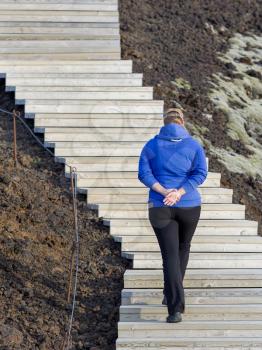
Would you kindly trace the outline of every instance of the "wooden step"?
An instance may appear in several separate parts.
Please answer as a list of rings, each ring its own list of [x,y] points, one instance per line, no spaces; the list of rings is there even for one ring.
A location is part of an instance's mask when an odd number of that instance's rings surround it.
[[[18,61],[15,61],[10,65],[1,61],[0,64],[0,72],[8,76],[11,74],[17,76],[24,74],[33,74],[36,76],[40,74],[44,75],[47,74],[71,74],[73,77],[73,74],[116,73],[132,73],[132,63],[128,60],[124,61],[118,60],[114,61],[103,62],[95,61],[85,62],[77,61],[74,63],[66,63],[65,61],[57,62],[53,62],[49,64],[38,64],[30,65],[22,64]],[[49,88],[44,87],[17,86],[15,91],[20,93],[16,98],[23,98],[30,97],[34,98],[39,96],[39,99],[50,99],[54,98],[59,99],[58,95],[54,95],[49,92],[52,91],[59,91],[63,93],[62,87],[60,87],[60,91],[57,87],[50,86]],[[93,92],[96,90],[96,86],[91,89],[86,87],[84,91]],[[152,91],[152,88],[143,87],[139,90],[146,91]],[[78,86],[76,92],[80,93],[84,87]],[[73,87],[64,86],[63,89],[70,89],[71,92]],[[124,91],[118,87],[118,91]],[[106,88],[100,89],[105,92]],[[45,92],[46,94],[41,94],[41,92]]]
[[[80,40],[76,40],[69,43],[65,46],[63,45],[59,45],[59,43],[64,41],[59,40],[57,41],[52,41],[54,44],[47,47],[37,46],[37,45],[33,47],[28,49],[20,48],[18,44],[15,48],[9,48],[7,43],[7,47],[0,47],[0,55],[11,54],[30,54],[47,54],[56,54],[54,55],[63,54],[81,54],[90,55],[97,54],[103,56],[107,55],[116,54],[118,57],[120,53],[120,49],[118,45],[118,40],[109,45],[98,45],[93,43],[93,41],[90,41],[90,45],[86,45]],[[15,77],[11,77],[6,80],[10,81],[15,80]],[[85,43],[88,43],[88,40],[84,40]],[[30,41],[33,43],[35,41]],[[14,41],[14,43],[18,43]],[[105,41],[109,42],[108,40]],[[42,42],[45,43],[45,41]]]
[[[140,195],[136,196],[135,194],[129,195],[120,195],[114,194],[116,195],[88,195],[87,198],[88,207],[92,209],[97,209],[103,204],[123,204],[127,205],[127,204],[131,205],[141,203],[147,203],[147,195]],[[220,195],[212,194],[202,194],[202,203],[206,204],[211,203],[215,204],[224,203],[228,203],[226,204],[232,203],[232,195],[228,194],[218,194]],[[66,177],[70,177],[70,172],[66,173]],[[208,188],[200,188],[203,189],[210,189]]]
[[[93,39],[91,40],[72,40],[70,37],[70,40],[33,40],[0,40],[0,52],[4,53],[7,52],[22,52],[25,48],[32,53],[36,50],[42,50],[40,52],[49,51],[47,50],[55,49],[55,52],[60,52],[61,49],[70,49],[72,50],[77,49],[77,52],[83,52],[82,49],[91,50],[99,50],[95,52],[100,52],[100,50],[111,52],[110,50],[115,49],[120,50],[120,44],[118,39],[114,40],[108,40],[110,39],[102,40]],[[25,73],[10,72],[10,77],[19,75],[23,76]],[[1,19],[1,13],[0,15],[0,21]],[[41,73],[38,74],[41,75]]]
[[[132,172],[137,171],[138,162],[138,156],[113,156],[112,153],[110,157],[106,156],[101,156],[97,157],[93,156],[75,157],[58,157],[57,160],[65,164],[65,168],[66,174],[69,170],[69,167],[72,166],[77,169],[78,174],[82,174],[90,173],[90,177],[94,171],[101,175],[102,171],[119,172]],[[119,188],[111,186],[111,188],[107,190],[106,194],[120,194],[125,195],[127,194],[144,195],[148,193],[148,188],[144,187],[131,189],[127,187],[125,188]],[[98,190],[90,189],[92,192],[92,194],[102,194],[102,190],[96,189]],[[120,134],[119,142],[125,141],[125,135],[123,131],[122,138]],[[135,131],[143,135],[143,129],[138,127]],[[106,133],[106,128],[102,128],[101,139],[103,136],[105,131]],[[209,189],[210,191],[219,188],[220,184],[219,186],[215,186]],[[69,134],[73,136],[73,133],[67,133]],[[208,158],[206,158],[207,164],[208,162]],[[202,188],[198,188],[199,192]],[[149,134],[146,135],[150,138]],[[61,133],[61,139],[63,137]]]
[[[162,125],[161,121],[142,119],[135,119],[107,118],[103,119],[101,118],[79,119],[73,120],[65,118],[60,118],[54,119],[50,118],[44,119],[38,119],[36,116],[35,121],[35,125],[36,133],[47,128],[55,128],[60,129],[61,132],[63,128],[80,128],[84,129],[88,128],[92,128],[94,133],[95,129],[93,128],[97,128],[101,129],[101,134],[107,128],[111,128],[115,126],[116,129],[127,128],[133,125],[134,133],[139,129],[144,129],[146,123],[146,128],[155,130],[156,125],[159,125],[158,130]],[[140,155],[136,152],[129,155],[133,157],[137,157]],[[25,117],[31,118],[31,113],[27,113]],[[119,138],[124,137],[118,134]],[[73,157],[70,155],[65,155],[68,157]]]
[[[201,219],[230,219],[234,220],[239,219],[245,219],[245,208],[242,209],[244,210],[237,210],[239,211],[234,210],[230,211],[214,210],[202,210],[200,216]],[[127,219],[131,220],[138,219],[147,219],[148,217],[148,213],[146,210],[145,212],[141,211],[129,211],[127,212],[123,210],[116,211],[110,210],[100,213],[99,211],[99,217],[103,217],[105,220],[118,219]],[[118,182],[117,182],[120,186],[122,184]]]
[[[57,1],[53,2],[43,2],[37,1],[31,2],[27,1],[19,2],[18,1],[8,2],[6,0],[2,0],[0,6],[0,11],[8,10],[9,11],[14,11],[15,13],[19,13],[19,11],[30,11],[30,13],[34,11],[94,11],[110,11],[110,12],[119,10],[116,2],[107,3],[103,1],[83,2],[61,2]]]
[[[243,227],[243,229],[247,227],[251,227],[258,228],[258,222],[249,220],[240,220],[222,219],[224,220],[216,219],[209,220],[207,219],[200,219],[198,223],[197,229],[201,227],[209,229],[210,228],[215,227],[223,229],[230,229],[230,227]],[[128,228],[133,228],[136,230],[139,228],[150,228],[151,226],[150,221],[149,223],[148,217],[144,219],[131,220],[123,219],[112,219],[106,223],[106,219],[104,220],[106,225],[110,226],[112,228],[119,228],[123,229],[123,227]]]
[[[132,107],[136,106],[137,110],[132,113],[137,114],[142,118],[142,113],[148,113],[157,114],[159,118],[164,116],[162,115],[163,101],[153,100],[136,100],[132,101],[128,100],[119,100],[117,99],[113,100],[103,99],[99,100],[93,99],[84,99],[76,98],[71,100],[65,99],[60,99],[62,100],[54,99],[47,100],[43,99],[39,100],[35,99],[27,99],[26,103],[29,109],[34,108],[40,107],[44,109],[46,107],[50,108],[52,106],[56,107],[59,106],[81,106],[82,108],[86,108],[86,106],[95,106],[98,104],[103,107]],[[50,113],[46,112],[41,112],[44,113],[54,115],[56,116],[59,112],[55,113],[52,110]],[[140,108],[150,108],[149,112],[146,110],[139,111]],[[158,111],[150,111],[154,107]],[[87,112],[79,112],[75,114],[81,114]],[[72,118],[74,118],[74,114],[72,112]],[[67,115],[71,114],[68,110]],[[74,74],[76,75],[83,76],[80,74]],[[112,114],[119,113],[117,111]],[[88,76],[92,78],[91,74]],[[163,118],[161,120],[163,123]],[[139,104],[139,106],[135,105]]]
[[[139,196],[144,196],[146,199],[149,192],[149,190],[147,187],[137,188],[130,188],[128,187],[124,188],[110,187],[106,188],[102,188],[96,187],[98,188],[91,188],[87,190],[89,195],[103,195],[101,194],[110,195],[129,195],[133,194]],[[219,187],[206,187],[200,186],[198,189],[199,193],[204,194],[227,194],[231,193],[232,189],[225,188]],[[111,157],[109,165],[110,167],[115,165],[120,166],[125,166],[125,164],[119,163],[117,161],[117,157]],[[215,179],[222,174],[212,172],[208,172],[207,178]],[[102,170],[98,171],[90,171],[90,176],[102,176]],[[97,158],[97,163],[94,165],[100,165],[105,167],[104,161]],[[116,177],[118,177],[117,174],[118,171],[109,171],[110,177],[114,177],[113,174],[116,173]],[[127,165],[133,165],[131,158],[126,158]],[[127,173],[132,172],[125,169],[125,172],[123,169],[123,173]],[[139,222],[130,225],[135,226],[137,223],[139,227]],[[77,164],[71,163],[73,167]],[[92,165],[89,163],[86,164],[90,164],[90,168]]]
[[[42,93],[56,92],[59,94],[71,92],[73,93],[73,95],[77,93],[81,94],[86,93],[84,94],[95,93],[104,93],[104,99],[107,100],[106,95],[112,93],[153,93],[153,87],[136,87],[128,86],[124,87],[124,86],[120,87],[114,86],[91,86],[93,87],[85,86],[17,86],[14,91],[21,95],[22,93],[27,94],[31,93],[35,94]],[[57,115],[57,113],[52,113],[53,115]],[[123,69],[127,69],[124,66]],[[138,116],[142,116],[139,113]],[[81,115],[80,113],[76,115]],[[96,69],[94,66],[94,70]],[[147,99],[150,100],[152,99]]]
[[[94,40],[99,37],[104,36],[107,38],[111,36],[113,37],[117,36],[118,40],[120,37],[119,23],[93,22],[95,23],[85,22],[43,22],[38,22],[18,21],[16,22],[0,22],[0,34],[3,36],[7,36],[11,39],[16,35],[21,36],[22,40],[28,40],[28,36],[36,36],[37,38],[44,39],[44,35],[52,36],[50,40],[55,37],[65,36],[65,40],[72,39],[75,35],[78,38],[82,36],[88,36],[90,40]],[[18,59],[14,56],[14,60]],[[74,63],[71,61],[68,63]]]
[[[115,150],[118,149],[125,149],[123,150],[131,149],[135,149],[139,147],[141,150],[145,142],[141,141],[135,141],[137,142],[120,140],[118,141],[100,141],[96,142],[92,141],[86,141],[66,142],[68,141],[55,142],[56,149],[60,150],[64,148],[75,149],[85,148],[89,149],[98,148],[102,149],[106,149],[110,148]],[[114,174],[113,178],[114,177],[122,178],[121,177],[125,176],[129,178],[136,179],[137,177],[137,171],[128,171],[122,170],[124,171],[110,171],[110,175]],[[78,173],[78,179],[93,178],[94,176],[93,171],[82,171]],[[102,171],[99,175],[103,176],[105,175]]]
[[[159,128],[163,126],[162,117],[161,113],[151,113],[149,107],[151,106],[143,106],[144,108],[148,108],[148,112],[138,113],[133,112],[127,113],[120,110],[124,107],[120,105],[115,108],[115,113],[111,110],[105,110],[113,107],[100,104],[102,109],[106,111],[95,113],[98,111],[92,111],[85,113],[39,113],[35,114],[33,113],[29,113],[24,116],[35,120],[36,123],[43,122],[43,120],[49,123],[51,122],[56,123],[56,121],[61,122],[78,122],[79,119],[81,123],[82,122],[87,121],[95,123],[97,119],[104,121],[108,123],[111,119],[112,120],[117,123],[124,122],[129,122],[126,127],[134,125],[138,132],[133,134],[133,135],[138,137],[133,139],[139,142],[140,135],[147,135],[148,139],[155,136],[152,132],[149,134],[150,130],[146,130],[141,129],[141,124],[142,122],[146,123],[146,127],[152,129],[151,125],[155,131],[156,125]],[[82,140],[75,140],[82,142],[89,142],[88,137],[93,134],[89,135],[84,133],[79,133],[80,136],[82,136]],[[124,136],[121,141],[127,142],[129,140],[126,140],[125,125],[123,128]],[[101,146],[105,140],[102,137],[103,136],[107,136],[102,134],[101,138],[97,140]],[[108,102],[113,104],[114,100],[108,100]],[[109,133],[107,134],[111,137],[115,134]],[[126,99],[121,100],[121,97],[119,101],[126,101]],[[140,100],[141,103],[146,101]],[[107,128],[106,124],[103,128]],[[101,102],[105,102],[102,99]],[[71,141],[66,140],[70,143]],[[86,98],[86,103],[88,100]],[[130,102],[135,102],[131,100]],[[79,103],[80,107],[82,105]]]
[[[206,220],[200,219],[200,220],[196,229],[194,235],[199,235],[203,236],[210,235],[220,235],[224,237],[228,235],[243,236],[257,236],[258,223],[254,221],[244,220]],[[115,221],[124,221],[120,219],[114,219],[108,221],[104,220],[104,224],[110,225],[110,221],[113,221],[113,226],[110,226],[110,233],[113,237],[121,235],[121,237],[131,237],[135,235],[146,236],[154,236],[155,234],[151,226],[143,226],[145,220],[141,220],[141,226],[125,226],[115,225]],[[150,224],[148,219],[146,223]]]
[[[144,133],[142,128],[138,129],[137,128],[137,132],[132,134],[128,133],[124,133],[119,137],[117,132],[115,133],[99,134],[101,133],[84,133],[80,134],[68,133],[45,133],[45,142],[47,146],[51,144],[52,148],[55,144],[62,142],[97,142],[97,146],[101,146],[105,142],[142,142],[146,142],[155,132],[148,133]],[[75,164],[78,170],[78,174],[90,171],[95,171],[97,163],[95,159],[91,165],[93,170],[89,170],[90,166],[89,162],[81,164]],[[111,171],[120,171],[123,169],[123,165],[120,160],[118,164],[115,164],[115,168],[111,168]],[[135,162],[128,164],[129,168],[126,170],[131,171],[137,171],[137,164]],[[106,163],[103,164],[104,168],[107,167],[109,171],[111,164]],[[97,167],[97,171],[101,170]]]
[[[101,91],[66,91],[64,92],[56,91],[56,98],[67,99],[68,101],[75,100],[79,101],[96,100],[137,100],[141,101],[142,100],[148,100],[152,99],[152,91],[147,91],[138,87],[137,86],[137,91],[109,91],[111,92]],[[16,91],[16,97],[15,104],[24,104],[31,101],[31,104],[35,98],[44,100],[45,99],[50,99],[54,95],[54,91],[48,92],[45,91],[41,92],[30,92]],[[76,118],[70,114],[66,114],[65,117],[68,116],[68,118]],[[52,114],[52,116],[56,115],[57,118],[61,115],[57,114]],[[81,118],[82,114],[76,115]],[[50,114],[45,114],[47,118]]]
[[[249,304],[247,303],[256,304],[262,304],[262,288],[215,288],[211,289],[205,288],[195,288],[191,289],[189,288],[184,288],[186,304],[195,304]],[[121,290],[121,304],[124,305],[137,304],[144,305],[157,304],[161,305],[163,297],[163,289],[146,289],[142,288],[138,289],[126,288]],[[199,324],[199,325],[201,329],[201,324]]]
[[[66,142],[70,143],[73,142],[95,142],[99,146],[103,145],[104,142],[145,142],[154,135],[154,132],[148,133],[144,133],[144,130],[141,128],[136,128],[137,132],[132,134],[130,133],[124,133],[119,137],[118,133],[101,133],[103,134],[97,133],[84,133],[80,134],[68,133],[45,133],[45,141],[47,145],[52,143],[52,145],[57,144],[61,142]],[[88,172],[90,168],[85,164],[77,164],[78,173],[84,172]],[[128,169],[133,171],[137,170],[137,164],[133,162],[134,163],[130,164],[133,167]],[[103,119],[99,117],[105,114],[97,114],[97,119]],[[120,165],[119,171],[124,168],[119,161],[119,167]],[[94,161],[92,169],[96,165]],[[104,165],[109,167],[108,163],[104,164]],[[114,169],[111,171],[115,171]]]
[[[120,35],[118,34],[118,30],[113,29],[116,34],[109,34],[103,27],[103,31],[100,30],[100,34],[96,33],[97,34],[85,34],[81,32],[67,34],[69,33],[50,33],[46,34],[44,28],[42,28],[42,32],[33,34],[23,34],[25,33],[18,34],[10,33],[5,30],[6,34],[1,33],[2,31],[0,25],[0,41],[6,41],[10,42],[11,41],[18,42],[22,40],[30,41],[34,42],[37,41],[42,43],[46,41],[62,41],[68,40],[69,36],[71,41],[75,41],[79,40],[83,41],[84,40],[88,42],[96,40],[120,41]]]
[[[248,319],[255,320],[261,320],[262,314],[262,304],[243,304],[239,305],[231,304],[233,305],[225,304],[214,305],[210,304],[206,305],[201,305],[187,304],[187,309],[183,317],[184,320],[197,320],[200,322],[203,320],[244,320]],[[158,305],[120,305],[120,321],[144,321],[149,320],[164,321],[168,314],[166,306]]]
[[[62,72],[66,72],[70,73],[74,72],[74,69],[78,70],[81,66],[85,67],[93,66],[94,68],[93,74],[95,71],[95,67],[105,66],[106,67],[110,66],[125,67],[126,65],[132,67],[132,61],[127,59],[123,60],[89,60],[91,61],[73,60],[70,61],[66,60],[40,60],[32,61],[15,59],[8,61],[4,60],[0,58],[0,64],[1,70],[5,71],[5,70],[10,68],[12,73],[12,66],[14,69],[13,73],[26,71],[24,72],[36,71],[43,72],[49,71],[49,67],[52,73],[52,67],[58,67],[58,70],[54,72],[59,72],[59,68]],[[102,73],[100,70],[98,73]],[[43,68],[43,71],[40,70]]]
[[[83,60],[84,63],[87,60],[116,60],[120,59],[120,52],[110,52],[105,53],[101,52],[80,52],[57,53],[53,52],[47,53],[31,53],[26,51],[23,53],[5,53],[0,54],[0,59],[2,60],[11,61],[15,59],[20,60],[26,60],[34,62],[46,60],[47,61],[56,60],[54,61],[61,60],[67,60],[71,62],[73,60]],[[16,80],[15,84],[12,80],[11,84],[7,84],[7,88],[11,89],[9,85],[13,86],[14,85],[21,85],[26,84],[30,85],[31,81],[29,78],[27,81],[20,80],[20,81]],[[74,84],[71,82],[64,82],[69,85]],[[51,80],[47,84],[52,85]],[[121,86],[120,82],[118,82],[118,86]],[[38,84],[41,84],[39,80]]]
[[[184,287],[189,288],[262,288],[262,269],[253,268],[249,269],[224,269],[214,268],[212,269],[187,269],[184,278]],[[137,270],[127,269],[124,274],[124,288],[159,288],[163,289],[163,273],[162,269],[141,269]]]
[[[257,236],[258,225],[258,221],[244,220],[216,219],[212,220],[204,219],[200,219],[196,228],[195,235],[220,235],[224,236],[229,235],[238,235],[242,236],[249,235],[253,235]],[[110,227],[110,234],[114,236],[119,235],[123,236],[144,235],[155,235],[148,219],[131,220],[125,219],[109,219],[111,220],[104,219],[102,222]]]
[[[81,148],[91,149],[98,148],[105,149],[108,147],[113,148],[117,148],[125,150],[129,149],[133,149],[135,147],[143,147],[144,143],[143,141],[118,141],[120,142],[114,141],[105,141],[95,142],[91,141],[91,142],[87,141],[67,142],[68,141],[62,142],[54,142],[52,143],[56,149],[76,149]],[[84,172],[83,170],[82,172],[78,172],[78,178],[80,179],[85,178],[89,178],[90,172],[91,171]],[[124,175],[127,172],[123,171]],[[135,171],[134,174],[135,176]]]
[[[262,237],[257,235],[258,236],[236,236],[232,235],[224,236],[209,234],[211,235],[199,236],[194,234],[192,238],[192,243],[205,244],[216,244],[216,243],[228,245],[229,244],[237,244],[242,245],[242,244],[246,245],[250,244],[261,245],[262,247]],[[124,236],[114,236],[114,240],[122,244],[144,244],[148,243],[150,244],[154,243],[155,244],[159,244],[155,235],[138,235],[128,236],[122,235]],[[130,249],[136,251],[136,249]]]
[[[100,130],[103,137],[103,134],[109,134],[116,133],[121,136],[121,130],[124,135],[128,133],[132,133],[132,131],[136,133],[143,134],[145,133],[149,135],[149,137],[155,133],[159,132],[159,127],[152,127],[148,129],[150,130],[143,128],[139,127],[133,127],[129,126],[119,127],[101,127]],[[67,133],[74,134],[76,133],[80,135],[87,135],[91,133],[94,133],[94,128],[92,127],[87,128],[69,127],[58,128],[52,127],[47,127],[44,129],[46,134],[47,133],[57,133],[62,134]],[[86,158],[79,162],[79,164],[85,164],[86,162],[90,163],[89,159],[95,159],[92,157],[86,157]],[[137,157],[131,159],[130,161],[133,163],[137,163],[139,159],[138,155]],[[69,158],[69,161],[75,163],[77,162],[77,160],[73,158]],[[128,157],[125,157],[126,160],[129,161]],[[124,158],[120,158],[120,162],[122,159]],[[101,158],[101,160],[103,159],[105,158]]]
[[[88,29],[101,28],[115,28],[119,29],[119,23],[117,22],[72,22],[68,21],[64,22],[42,21],[37,21],[31,22],[27,20],[23,20],[25,21],[14,21],[16,22],[8,21],[4,21],[0,22],[1,23],[1,27],[10,29],[13,28],[15,29],[20,28],[42,28],[48,30],[50,28],[56,29],[58,32],[62,29],[66,29],[67,30],[73,28],[73,29],[80,28],[84,30]]]
[[[6,85],[18,85],[41,86],[68,86],[69,84],[75,86],[142,86],[142,75],[138,73],[109,73],[105,74],[95,73],[86,73],[80,74],[64,73],[64,77],[47,77],[11,77],[7,76],[6,81]],[[52,108],[51,113],[57,112],[53,105]]]
[[[153,120],[141,119],[133,119],[109,118],[101,119],[103,118],[94,119],[96,118],[88,119],[80,119],[56,118],[58,119],[46,118],[46,119],[35,117],[35,128],[44,128],[48,127],[65,128],[73,127],[80,128],[98,128],[114,127],[121,128],[121,124],[123,128],[128,127],[133,124],[135,129],[147,127],[148,128],[155,128],[158,124],[160,129],[162,125],[162,121]],[[96,109],[97,113],[103,112],[103,107],[97,105]],[[130,154],[130,156],[138,156],[137,152]],[[57,108],[63,113],[62,110],[64,108]],[[86,109],[92,111],[92,107]],[[58,155],[58,150],[56,151],[57,155]],[[65,155],[70,156],[72,155],[62,154]],[[110,110],[107,111],[110,113]],[[121,134],[118,136],[121,137]],[[119,112],[121,113],[121,109]],[[81,109],[81,107],[78,108]]]
[[[191,249],[193,251],[206,252],[210,251],[215,252],[262,252],[262,237],[260,236],[251,237],[247,236],[240,237],[234,236],[215,236],[211,235],[201,236],[193,235]],[[121,248],[123,252],[159,252],[159,245],[157,239],[155,235],[148,236],[144,236],[114,236],[114,240],[121,243]],[[262,254],[261,257],[262,260]]]
[[[102,187],[111,187],[115,186],[120,187],[142,187],[144,186],[139,180],[126,178],[101,178],[97,179],[93,178],[89,179],[81,179],[77,181],[77,186],[82,189]],[[67,156],[84,156],[87,154],[94,156],[106,156],[104,155],[110,156],[110,151],[113,156],[119,156],[123,155],[123,151],[121,150],[94,150],[79,149],[75,150],[62,149],[56,156],[62,157]],[[218,187],[220,184],[220,180],[215,179],[207,180],[198,187]],[[126,150],[126,154],[131,156],[138,153],[138,150],[134,150]],[[146,218],[146,213],[140,212],[139,217]],[[239,212],[240,216],[239,219],[243,218],[244,212]],[[227,217],[231,217],[230,213],[228,213]]]
[[[196,320],[184,320],[176,325],[172,324],[167,324],[167,322],[159,321],[152,321],[150,320],[146,322],[144,321],[137,322],[133,321],[121,322],[118,323],[118,336],[121,338],[144,338],[153,338],[157,337],[161,339],[169,337],[175,339],[179,337],[187,337],[190,331],[190,337],[201,337],[205,338],[212,337],[242,337],[244,332],[248,331],[248,335],[251,337],[257,337],[261,336],[262,326],[262,320],[215,320],[217,321],[209,320],[201,320],[201,322],[197,322]]]
[[[130,338],[117,338],[116,343],[116,350],[140,350],[146,348],[152,350],[160,350],[158,349],[172,350],[176,349],[183,350],[193,350],[197,349],[202,350],[206,349],[213,350],[223,350],[227,349],[238,350],[261,350],[262,346],[262,337],[250,337],[245,335],[241,337],[182,337],[181,337],[160,339],[156,337],[148,339],[149,338],[135,338],[133,337],[130,341]]]
[[[204,251],[203,244],[199,245],[193,243],[190,250],[191,250],[188,264],[188,268],[197,269],[205,268],[208,269],[222,268],[227,269],[258,268],[262,268],[262,254],[257,250],[249,248],[243,248],[241,253],[240,247],[238,250],[232,249],[223,249],[228,245],[220,245],[220,250],[218,245],[213,244],[208,246]],[[124,251],[122,250],[121,256],[128,259],[132,260],[132,267],[139,269],[158,269],[162,268],[162,259],[160,250],[154,252]]]
[[[119,203],[109,203],[107,204],[103,203],[99,205],[99,211],[102,211],[101,212],[110,210],[119,211],[126,210],[127,212],[131,211],[142,211],[147,212],[148,208],[148,203],[133,203],[129,204]],[[203,212],[208,210],[211,211],[217,210],[215,211],[241,211],[245,210],[245,205],[233,203],[224,204],[216,203],[211,203],[207,204],[202,204],[201,208]],[[118,175],[110,174],[109,172],[108,177],[108,179],[118,179]],[[123,172],[122,177],[127,179],[131,178],[128,172]],[[101,178],[103,178],[107,176],[101,173]],[[207,181],[213,177],[211,175],[210,178],[205,181]],[[202,190],[203,186],[200,186]]]
[[[24,21],[29,23],[34,22],[45,22],[54,23],[58,22],[83,23],[96,23],[100,22],[105,23],[118,23],[119,19],[119,14],[115,11],[59,11],[55,10],[51,11],[15,11],[1,10],[0,15],[0,22],[22,22]]]
[[[231,253],[238,252],[262,252],[262,237],[257,237],[261,241],[256,243],[246,243],[242,242],[230,243],[219,242],[214,243],[210,242],[206,242],[192,243],[191,247],[191,251],[198,252],[233,252]],[[158,243],[139,243],[122,243],[121,248],[123,252],[158,252],[160,251]],[[261,260],[262,260],[262,255],[260,256]]]
[[[74,100],[69,104],[64,104],[59,102],[56,104],[45,104],[45,101],[42,105],[38,104],[32,104],[26,103],[25,108],[25,113],[70,113],[82,113],[112,113],[116,114],[120,113],[141,114],[141,113],[158,114],[158,115],[162,112],[163,108],[162,104],[156,104],[155,101],[139,101],[139,106],[137,101],[106,101],[107,103],[97,101],[93,102],[93,100]],[[149,121],[147,122],[153,124],[154,121],[158,126],[162,126],[164,121],[160,117],[158,122],[156,119],[147,120]],[[36,122],[42,122],[43,119],[38,118],[36,114]],[[66,119],[67,122],[71,121],[76,122],[77,119],[71,118],[73,119]],[[62,120],[59,118],[52,118],[51,121]],[[139,122],[140,118],[135,121]]]
[[[111,74],[102,75],[98,74],[97,75],[93,74],[85,78],[85,73],[78,78],[54,78],[56,79],[48,78],[11,78],[7,77],[6,82],[7,86],[19,85],[40,86],[80,86],[78,85],[87,86],[124,86],[142,86],[142,79],[141,75],[137,74],[129,74],[119,73],[113,78]],[[57,112],[53,105],[52,107],[51,113]],[[41,112],[41,109],[36,111]],[[33,110],[29,112],[34,112]]]

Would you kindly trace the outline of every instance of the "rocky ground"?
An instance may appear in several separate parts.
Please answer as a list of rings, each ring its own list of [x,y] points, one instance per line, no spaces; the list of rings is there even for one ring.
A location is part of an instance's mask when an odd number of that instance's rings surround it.
[[[71,241],[74,234],[73,223],[72,203],[68,184],[64,176],[63,166],[54,162],[52,157],[40,148],[22,126],[18,122],[18,168],[14,167],[12,157],[12,121],[0,113],[0,310],[0,350],[20,349],[31,350],[59,350],[67,328],[70,306],[65,302],[70,255]],[[80,239],[81,245],[79,283],[76,314],[73,330],[73,349],[107,350],[114,349],[117,336],[117,322],[119,318],[119,308],[121,301],[121,290],[123,286],[123,275],[126,268],[130,268],[130,261],[122,258],[120,244],[114,242],[107,229],[94,211],[87,209],[84,201],[78,200]],[[13,110],[13,94],[4,94],[4,82],[0,81],[0,107]]]
[[[121,25],[122,57],[134,61],[134,72],[144,73],[144,86],[154,86],[155,98],[164,100],[166,107],[180,106],[184,109],[188,128],[194,136],[202,141],[209,159],[210,171],[222,173],[221,185],[234,190],[233,202],[246,205],[246,218],[259,221],[259,233],[262,234],[261,220],[262,216],[262,179],[261,175],[262,163],[262,112],[261,99],[262,93],[261,68],[262,46],[261,42],[262,2],[255,0],[217,0],[185,0],[181,1],[167,0],[120,0],[120,17]]]

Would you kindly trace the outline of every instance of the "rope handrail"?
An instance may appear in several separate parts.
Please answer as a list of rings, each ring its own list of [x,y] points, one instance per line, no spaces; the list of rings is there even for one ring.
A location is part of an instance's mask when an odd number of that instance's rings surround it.
[[[31,129],[21,117],[21,116],[20,112],[16,111],[12,112],[14,113],[8,111],[1,108],[0,107],[0,112],[6,113],[7,114],[11,116],[14,116],[15,113],[15,117],[19,119],[19,120],[23,125],[29,132],[33,138],[37,141],[37,143],[47,151],[51,156],[56,157],[54,153],[37,137]],[[64,161],[63,164],[67,165],[70,169],[73,167]],[[77,170],[74,166],[75,172],[76,176],[77,174]]]
[[[68,283],[67,300],[68,304],[70,301],[72,280],[73,276],[73,266],[74,254],[75,256],[75,274],[73,290],[72,298],[71,311],[66,337],[64,338],[62,343],[61,350],[68,350],[71,342],[71,334],[73,323],[76,304],[77,286],[78,282],[79,262],[79,248],[80,243],[79,236],[78,220],[77,205],[77,184],[76,186],[77,169],[68,164],[64,162],[70,169],[71,186],[73,205],[74,222],[75,234],[74,240],[72,244],[72,254],[71,258],[69,279]],[[14,154],[15,166],[17,163],[16,140],[16,119],[18,119],[21,123],[40,146],[44,148],[53,158],[56,155],[49,149],[44,144],[34,133],[31,129],[26,123],[21,116],[20,112],[14,109],[13,112],[0,108],[0,112],[13,117],[14,146]]]

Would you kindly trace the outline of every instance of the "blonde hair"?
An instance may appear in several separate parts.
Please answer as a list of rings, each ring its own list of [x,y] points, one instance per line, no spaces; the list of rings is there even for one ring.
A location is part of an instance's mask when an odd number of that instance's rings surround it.
[[[165,112],[163,117],[165,125],[174,122],[179,124],[183,124],[185,120],[184,119],[184,115],[182,110],[178,108],[170,108]]]

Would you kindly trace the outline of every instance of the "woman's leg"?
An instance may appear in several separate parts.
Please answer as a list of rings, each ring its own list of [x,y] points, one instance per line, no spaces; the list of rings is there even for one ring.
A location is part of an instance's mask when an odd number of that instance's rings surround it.
[[[164,271],[164,257],[163,259],[164,243],[162,237],[162,235],[158,233],[163,228],[169,224],[171,219],[171,211],[169,207],[154,207],[153,209],[149,208],[149,220],[154,231],[159,244],[160,250],[162,257],[162,263],[163,273]],[[163,295],[166,296],[167,283],[166,276],[164,273],[164,280]]]
[[[173,315],[176,311],[184,312],[184,294],[180,264],[179,251],[179,226],[177,221],[173,218],[174,208],[166,207],[153,207],[149,209],[149,218],[150,222],[158,240],[161,252],[163,264],[164,284],[164,292],[166,296],[169,315]]]
[[[177,221],[179,224],[179,248],[180,264],[182,276],[183,280],[184,278],[185,272],[188,264],[191,244],[191,241],[195,232],[200,216],[201,210],[201,206],[196,206],[194,207],[176,207],[176,212],[175,216]]]

